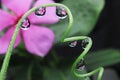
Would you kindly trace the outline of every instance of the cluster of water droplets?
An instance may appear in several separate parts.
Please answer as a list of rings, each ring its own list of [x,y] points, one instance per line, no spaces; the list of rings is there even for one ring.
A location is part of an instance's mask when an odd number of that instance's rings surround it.
[[[84,69],[86,68],[84,59],[81,59],[79,63],[77,64],[76,69],[80,71],[86,70]],[[86,48],[89,42],[89,39],[87,38],[83,40],[82,39],[81,45],[83,49],[87,49]],[[69,46],[72,47],[76,47],[78,43],[78,41],[71,41],[73,42],[69,43]]]
[[[87,46],[89,42],[89,39],[87,38],[83,40],[82,39],[81,45],[84,50]],[[75,47],[78,43],[78,41],[71,41],[73,42],[69,43],[70,48],[71,47]]]
[[[67,12],[66,11],[63,7],[57,6],[56,7],[56,15],[57,15],[59,19],[65,19],[67,16]],[[41,7],[37,9],[36,8],[35,12],[34,12],[36,16],[41,16],[41,17],[45,15],[46,11],[46,7]],[[21,29],[24,30],[28,30],[30,27],[30,22],[28,18],[27,18],[25,19],[24,19],[21,25]]]
[[[84,71],[86,69],[86,65],[83,57],[77,64],[76,66],[76,70],[79,71]],[[86,39],[82,40],[81,45],[83,50],[84,48],[84,51],[87,47],[89,43],[89,39],[88,38],[84,38]],[[73,42],[69,43],[69,46],[72,47],[76,47],[78,43],[78,41],[71,41]],[[91,79],[87,76],[83,78],[85,79],[83,80],[89,80]]]

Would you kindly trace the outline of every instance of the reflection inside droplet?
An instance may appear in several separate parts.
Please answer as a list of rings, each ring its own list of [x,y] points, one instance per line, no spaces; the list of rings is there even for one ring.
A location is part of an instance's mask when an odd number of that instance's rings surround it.
[[[89,42],[89,39],[87,38],[83,40],[82,41],[81,45],[84,50],[87,46]]]
[[[67,17],[67,14],[66,10],[62,7],[56,6],[56,15],[60,18],[58,19],[63,19]]]
[[[69,46],[71,47],[75,47],[77,45],[77,41],[74,41],[70,43]]]
[[[80,71],[85,70],[86,66],[85,65],[84,59],[81,59],[79,63],[77,64],[76,69]]]
[[[30,22],[28,18],[27,18],[25,19],[24,19],[21,25],[21,29],[24,30],[28,30],[30,27]]]
[[[41,16],[45,15],[46,11],[46,8],[44,7],[42,7],[40,8],[35,11],[35,15],[40,16]]]

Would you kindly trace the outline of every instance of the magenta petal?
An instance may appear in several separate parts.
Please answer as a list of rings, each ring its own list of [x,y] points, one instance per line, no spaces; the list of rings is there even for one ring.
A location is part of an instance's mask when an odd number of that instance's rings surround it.
[[[21,16],[23,14],[29,9],[32,2],[32,0],[2,0],[2,3],[6,6],[11,10],[17,14],[19,16]]]
[[[0,31],[1,31],[5,28],[13,24],[14,24],[15,18],[16,20],[15,16],[12,15],[0,9]]]
[[[0,54],[3,54],[7,52],[8,46],[12,37],[13,33],[15,28],[13,27],[9,29],[0,39]],[[15,48],[20,42],[21,41],[20,34],[18,34],[16,41],[14,45]]]
[[[30,53],[43,57],[46,55],[51,48],[53,44],[54,40],[54,33],[52,32],[53,31],[45,27],[40,27],[33,25],[32,24],[29,30],[22,31],[23,37],[24,42],[27,49]]]
[[[31,23],[36,23],[49,24],[53,24],[57,22],[58,22],[59,19],[58,18],[56,15],[56,8],[54,7],[48,7],[47,6],[45,15],[41,17],[42,16],[37,16],[33,13],[29,16],[30,18]],[[37,0],[34,6],[37,6],[42,4],[55,3],[51,0]]]

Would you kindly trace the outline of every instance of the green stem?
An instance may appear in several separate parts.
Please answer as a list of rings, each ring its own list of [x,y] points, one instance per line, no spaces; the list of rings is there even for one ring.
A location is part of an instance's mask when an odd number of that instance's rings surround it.
[[[62,42],[64,39],[68,34],[69,33],[73,23],[73,19],[72,15],[70,11],[65,5],[56,3],[53,3],[51,4],[40,5],[31,9],[22,16],[22,18],[21,18],[16,26],[16,28],[13,35],[11,40],[6,54],[3,62],[0,74],[0,80],[4,80],[5,78],[5,77],[9,63],[11,55],[12,55],[12,52],[16,38],[21,26],[22,21],[29,15],[33,12],[36,12],[34,11],[41,7],[46,7],[55,6],[59,6],[64,7],[66,11],[69,16],[69,24],[66,31],[63,36],[62,38]]]
[[[29,66],[27,76],[27,80],[32,80],[32,72],[33,66],[33,62],[31,62]]]
[[[77,62],[78,64],[80,60],[83,59],[83,58],[87,53],[90,49],[92,45],[92,41],[90,37],[82,36],[78,36],[76,37],[72,37],[64,39],[64,42],[70,41],[83,40],[87,38],[88,40],[89,38],[89,42],[84,50],[81,54],[75,61],[72,67],[72,71],[74,74],[76,76],[81,78],[94,75],[95,73],[99,72],[98,76],[98,80],[101,80],[102,79],[103,71],[104,73],[104,68],[102,67],[97,68],[97,69],[92,71],[88,73],[82,74],[77,73],[76,70]]]

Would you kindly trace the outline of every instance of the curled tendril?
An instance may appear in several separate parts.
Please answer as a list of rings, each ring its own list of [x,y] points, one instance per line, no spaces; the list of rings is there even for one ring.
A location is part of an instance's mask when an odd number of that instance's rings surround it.
[[[61,41],[63,41],[67,36],[71,29],[73,22],[73,17],[70,10],[69,9],[69,8],[62,4],[56,3],[52,3],[50,4],[40,5],[31,9],[25,13],[19,21],[16,26],[16,28],[13,35],[11,40],[6,54],[3,62],[0,74],[0,80],[4,80],[5,78],[6,73],[9,63],[13,48],[17,35],[21,27],[21,24],[23,20],[27,18],[27,16],[28,16],[33,12],[34,12],[38,9],[42,7],[58,6],[59,6],[63,7],[66,11],[69,17],[69,24],[66,31],[63,35]]]
[[[50,4],[47,4],[38,6],[31,9],[22,16],[22,18],[21,18],[16,26],[16,28],[13,35],[8,48],[6,55],[5,54],[5,59],[4,59],[0,74],[0,80],[4,80],[5,78],[6,73],[9,63],[13,48],[17,35],[21,27],[21,24],[23,20],[33,12],[36,12],[34,11],[41,7],[45,7],[56,6],[60,6],[64,8],[65,8],[66,11],[69,17],[69,24],[66,31],[63,35],[61,41],[64,42],[78,40],[82,40],[86,38],[90,39],[89,40],[89,42],[87,46],[80,56],[78,57],[72,67],[72,72],[76,75],[74,76],[80,77],[84,77],[93,75],[98,72],[99,72],[98,79],[99,80],[101,80],[103,73],[104,69],[101,67],[91,72],[84,74],[80,74],[75,71],[77,63],[85,56],[91,47],[92,43],[92,42],[91,38],[83,36],[74,37],[68,38],[66,38],[70,31],[73,23],[73,17],[70,10],[69,9],[69,8],[62,4],[54,3]]]
[[[102,79],[103,71],[104,73],[104,68],[102,67],[100,67],[88,73],[82,74],[81,74],[76,71],[76,67],[80,60],[82,60],[87,53],[90,49],[92,45],[92,39],[90,37],[82,36],[78,36],[76,37],[72,37],[64,39],[64,42],[72,41],[83,40],[88,39],[88,45],[87,43],[86,47],[79,57],[76,59],[72,67],[72,71],[75,76],[81,78],[83,78],[94,75],[95,74],[98,72],[99,72],[97,80],[101,80]]]

